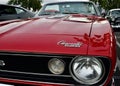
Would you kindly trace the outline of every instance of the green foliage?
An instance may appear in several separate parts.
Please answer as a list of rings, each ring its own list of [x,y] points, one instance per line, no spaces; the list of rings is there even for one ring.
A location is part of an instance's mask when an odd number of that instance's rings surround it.
[[[99,2],[100,6],[101,6],[105,9],[108,10],[116,8],[120,8],[120,0],[90,0],[96,3],[97,2]]]
[[[15,5],[19,5],[30,10],[30,8],[33,8],[34,11],[38,10],[42,7],[41,6],[40,0],[11,0],[7,3],[9,4],[12,5],[10,4]]]

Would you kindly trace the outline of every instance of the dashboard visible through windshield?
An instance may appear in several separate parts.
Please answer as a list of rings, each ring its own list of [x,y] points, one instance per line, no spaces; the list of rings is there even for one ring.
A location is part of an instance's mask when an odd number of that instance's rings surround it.
[[[63,3],[56,3],[46,4],[41,11],[40,10],[39,16],[41,15],[45,15],[60,14],[80,14],[93,15],[97,15],[94,5],[92,3],[84,2],[63,2],[65,3],[61,2]]]

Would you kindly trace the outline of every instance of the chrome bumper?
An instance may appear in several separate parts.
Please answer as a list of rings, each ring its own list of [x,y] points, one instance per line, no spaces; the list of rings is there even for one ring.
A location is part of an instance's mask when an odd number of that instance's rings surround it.
[[[114,28],[120,28],[120,25],[111,25],[113,29]]]
[[[3,84],[1,82],[0,86],[13,86],[15,85]]]

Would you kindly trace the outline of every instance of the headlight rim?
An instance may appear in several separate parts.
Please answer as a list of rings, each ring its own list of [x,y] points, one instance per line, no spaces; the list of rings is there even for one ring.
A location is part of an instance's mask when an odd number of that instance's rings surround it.
[[[51,73],[56,75],[60,75],[64,73],[66,65],[64,61],[62,59],[58,58],[53,58],[49,60],[48,63],[48,68]],[[53,72],[50,68],[50,65],[49,65],[52,60],[54,60],[55,59],[59,60],[63,63],[64,67],[63,71],[61,73],[57,73]]]
[[[77,57],[73,58],[71,62],[70,61],[69,70],[70,74],[75,81],[81,84],[88,85],[93,85],[99,83],[103,78],[106,72],[104,64],[101,59],[98,58],[100,57],[94,56],[75,56]],[[85,57],[94,58],[98,60],[101,64],[103,72],[102,73],[100,78],[94,83],[90,83],[88,84],[79,80],[75,75],[73,72],[72,65],[73,67],[73,62],[78,58],[84,58]]]

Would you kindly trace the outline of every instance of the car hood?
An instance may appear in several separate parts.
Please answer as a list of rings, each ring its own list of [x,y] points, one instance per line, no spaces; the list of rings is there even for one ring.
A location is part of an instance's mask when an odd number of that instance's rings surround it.
[[[97,22],[99,18],[96,19],[96,17],[90,16],[72,15],[70,16],[68,16],[60,18],[51,16],[49,17],[38,18],[25,20],[16,20],[1,22],[0,25],[0,50],[3,51],[23,52],[25,52],[50,53],[54,53],[61,54],[59,53],[66,54],[83,54],[81,55],[87,54],[88,50],[89,40],[93,25],[93,24],[97,19]]]

